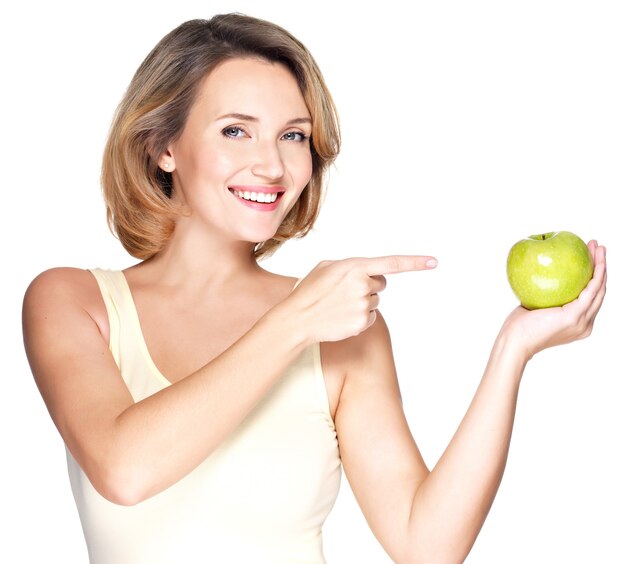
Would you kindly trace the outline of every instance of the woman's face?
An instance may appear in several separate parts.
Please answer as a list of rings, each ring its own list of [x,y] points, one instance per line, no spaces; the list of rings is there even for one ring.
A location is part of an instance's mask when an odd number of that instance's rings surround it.
[[[160,168],[173,171],[174,197],[185,204],[191,214],[178,218],[177,231],[201,229],[231,241],[262,242],[272,237],[310,179],[312,172],[312,159],[309,141],[311,133],[311,118],[296,79],[284,65],[253,58],[229,59],[217,66],[202,83],[182,134],[159,159]]]

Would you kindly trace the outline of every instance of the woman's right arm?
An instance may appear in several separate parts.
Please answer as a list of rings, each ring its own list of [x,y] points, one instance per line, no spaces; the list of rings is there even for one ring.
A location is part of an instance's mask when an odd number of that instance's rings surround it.
[[[23,325],[26,350],[34,377],[53,420],[70,451],[97,490],[106,498],[118,504],[132,505],[156,494],[179,480],[201,463],[237,426],[277,381],[292,361],[310,344],[326,340],[339,340],[360,333],[373,323],[378,299],[377,293],[384,288],[382,273],[424,269],[427,257],[385,257],[376,259],[353,259],[322,263],[309,274],[289,297],[270,310],[244,335],[223,353],[197,371],[178,382],[135,404],[91,313],[88,301],[93,300],[95,281],[89,272],[72,269],[54,269],[43,273],[32,282],[24,296]]]

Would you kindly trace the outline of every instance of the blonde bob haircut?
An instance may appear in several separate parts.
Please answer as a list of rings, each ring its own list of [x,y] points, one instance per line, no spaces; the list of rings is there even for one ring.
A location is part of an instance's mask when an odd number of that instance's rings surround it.
[[[172,199],[173,182],[171,174],[160,169],[157,164],[159,156],[181,135],[201,82],[220,63],[231,58],[254,57],[283,64],[292,72],[298,83],[312,119],[311,151],[312,157],[312,178],[272,239],[256,243],[254,254],[256,258],[268,256],[289,238],[306,236],[320,212],[326,171],[337,155],[340,147],[340,135],[336,109],[318,66],[305,46],[286,30],[270,22],[236,13],[215,16],[209,20],[193,20],[185,22],[166,35],[153,49],[137,70],[115,113],[104,152],[101,179],[109,226],[127,251],[136,258],[147,259],[164,248],[175,228],[176,217],[183,212]]]

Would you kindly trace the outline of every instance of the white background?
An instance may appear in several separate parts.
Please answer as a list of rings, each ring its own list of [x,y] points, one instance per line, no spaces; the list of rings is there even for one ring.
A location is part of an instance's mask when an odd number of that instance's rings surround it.
[[[622,1],[416,1],[410,11],[399,1],[374,2],[214,1],[152,2],[21,2],[2,14],[1,152],[4,260],[2,268],[2,356],[0,508],[4,522],[0,562],[86,563],[83,537],[67,479],[63,446],[32,380],[22,348],[20,322],[21,298],[31,278],[51,266],[123,268],[133,262],[107,230],[98,184],[101,151],[113,111],[138,64],[162,36],[184,20],[234,10],[269,19],[289,29],[311,49],[323,71],[340,111],[344,149],[332,173],[326,205],[315,231],[307,239],[289,244],[266,267],[301,277],[324,258],[401,253],[432,254],[440,259],[437,271],[391,276],[381,307],[390,326],[407,416],[427,463],[432,467],[448,442],[473,394],[501,322],[516,303],[507,283],[504,265],[509,246],[528,234],[565,229],[608,246],[609,290],[591,338],[543,353],[529,363],[521,391],[509,463],[498,497],[467,563],[625,563],[626,500],[624,451],[625,433],[625,250],[623,191],[626,186],[626,19]],[[390,562],[369,532],[345,479],[339,499],[325,527],[325,551],[329,564]]]

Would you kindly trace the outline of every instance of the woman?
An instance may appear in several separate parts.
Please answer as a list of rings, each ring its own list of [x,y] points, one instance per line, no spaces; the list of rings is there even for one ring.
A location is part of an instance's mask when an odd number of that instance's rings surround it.
[[[71,481],[92,563],[229,562],[323,562],[321,528],[337,494],[341,463],[372,530],[396,562],[461,562],[471,549],[494,498],[505,466],[519,385],[526,362],[540,350],[588,336],[605,294],[605,250],[594,241],[588,245],[595,261],[594,277],[578,299],[565,307],[531,312],[518,307],[505,321],[472,404],[451,443],[431,472],[425,465],[404,418],[387,328],[376,308],[386,273],[435,268],[434,257],[402,256],[323,262],[301,281],[267,272],[256,262],[291,237],[306,235],[319,211],[324,174],[340,148],[335,109],[318,68],[307,50],[285,30],[262,20],[231,14],[182,24],[163,39],[140,66],[118,109],[105,151],[102,180],[110,223],[127,250],[142,262],[121,272],[54,268],[39,275],[27,290],[24,306],[25,343],[33,373],[53,419],[67,446]]]

